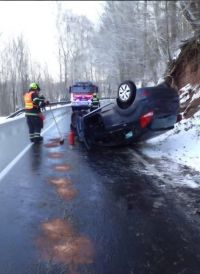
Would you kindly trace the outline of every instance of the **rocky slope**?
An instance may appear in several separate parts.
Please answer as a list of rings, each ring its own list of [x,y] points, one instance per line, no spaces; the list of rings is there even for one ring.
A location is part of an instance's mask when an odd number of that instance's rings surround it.
[[[200,37],[198,38],[195,37],[188,40],[184,41],[180,47],[179,53],[170,63],[167,70],[166,74],[166,78],[170,78],[171,84],[179,90],[181,103],[181,107],[180,111],[183,113],[183,117],[187,119],[194,115],[198,111],[200,107]]]

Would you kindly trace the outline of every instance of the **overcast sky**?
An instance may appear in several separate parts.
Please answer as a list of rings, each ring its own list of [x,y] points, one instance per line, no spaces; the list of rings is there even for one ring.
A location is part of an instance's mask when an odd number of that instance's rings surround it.
[[[32,58],[37,61],[47,62],[50,67],[50,72],[55,73],[56,59],[56,36],[55,38],[56,31],[55,27],[56,1],[0,1],[0,35],[1,43],[5,41],[9,37],[22,33],[28,43]],[[67,9],[70,9],[75,14],[87,16],[92,22],[97,23],[102,10],[103,1],[62,1],[62,5]]]

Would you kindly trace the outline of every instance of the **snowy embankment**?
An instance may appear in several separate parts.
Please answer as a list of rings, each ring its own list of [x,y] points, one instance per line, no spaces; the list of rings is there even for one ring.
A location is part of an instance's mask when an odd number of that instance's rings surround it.
[[[6,121],[6,117],[0,117],[0,123],[4,123],[2,122]]]
[[[158,158],[164,156],[162,157],[167,157],[171,159],[175,162],[186,165],[193,168],[198,171],[200,171],[200,111],[198,111],[188,119],[184,119],[180,122],[176,124],[174,129],[158,137],[152,139],[143,143],[143,152],[150,157]],[[191,87],[186,86],[185,94],[184,91],[181,97],[180,95],[180,102],[182,106],[189,97],[185,95],[190,91],[191,91]],[[188,106],[193,104],[195,99],[200,97],[200,89],[198,88],[194,93],[194,95]]]

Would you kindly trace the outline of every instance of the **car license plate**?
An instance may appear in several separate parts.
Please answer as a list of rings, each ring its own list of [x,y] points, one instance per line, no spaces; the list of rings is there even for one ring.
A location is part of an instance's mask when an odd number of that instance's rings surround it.
[[[129,132],[125,134],[125,138],[128,139],[132,137],[133,137],[133,133],[134,132],[130,131]]]

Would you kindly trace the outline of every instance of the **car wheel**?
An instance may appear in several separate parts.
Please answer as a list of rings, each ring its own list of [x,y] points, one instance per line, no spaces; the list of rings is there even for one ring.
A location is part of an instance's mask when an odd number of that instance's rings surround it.
[[[122,83],[119,86],[118,90],[117,103],[120,108],[128,108],[133,102],[136,96],[136,85],[131,81],[126,81]]]

